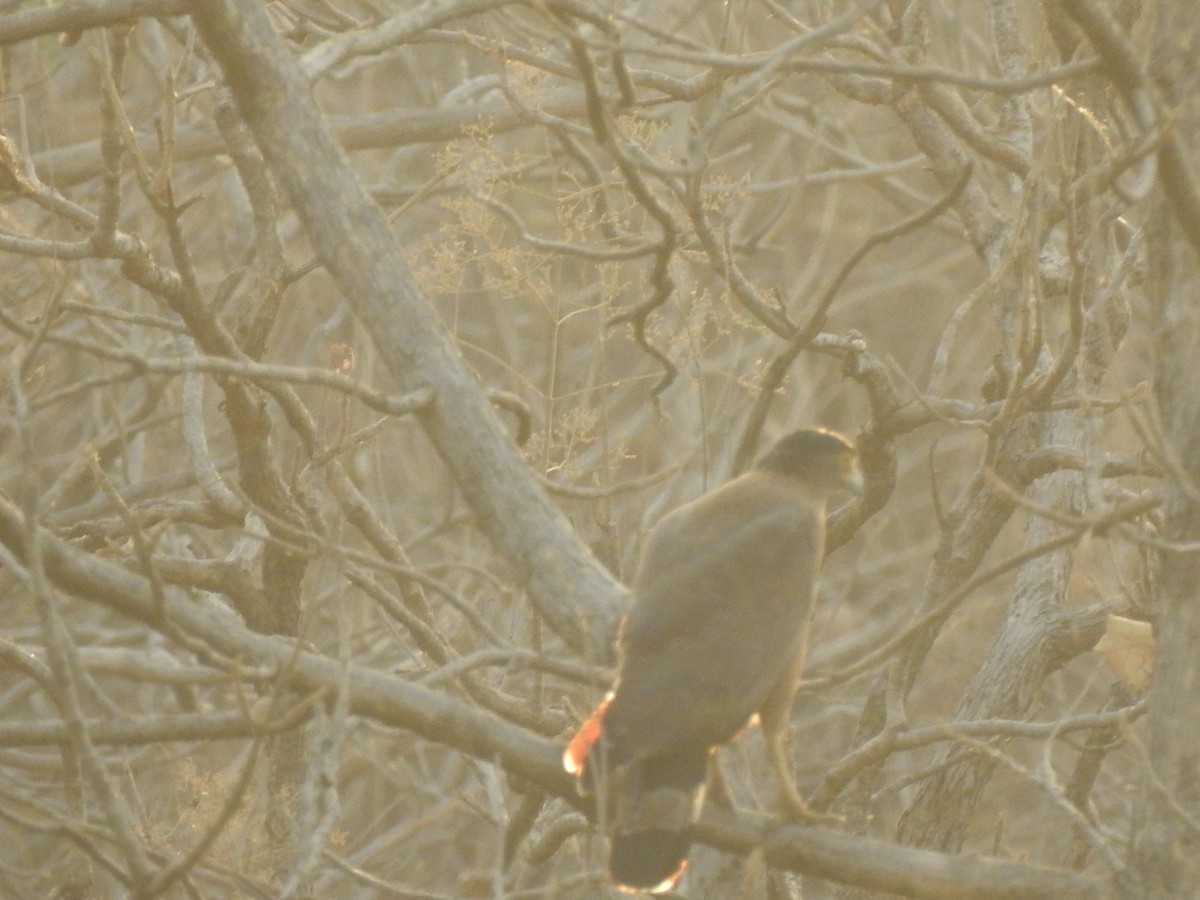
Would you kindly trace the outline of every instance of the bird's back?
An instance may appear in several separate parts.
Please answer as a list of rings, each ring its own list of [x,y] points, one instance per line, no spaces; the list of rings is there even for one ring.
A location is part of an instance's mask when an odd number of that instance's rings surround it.
[[[822,509],[813,505],[783,477],[753,471],[668,515],[651,531],[633,587],[635,601],[622,633],[620,645],[622,679],[609,718],[620,757],[653,754],[673,746],[724,743],[740,730],[759,707],[800,648],[812,604],[813,585],[822,550]]]

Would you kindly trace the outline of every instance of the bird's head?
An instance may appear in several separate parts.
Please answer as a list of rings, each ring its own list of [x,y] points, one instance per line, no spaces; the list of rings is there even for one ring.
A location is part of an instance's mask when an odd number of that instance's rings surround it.
[[[817,490],[831,493],[838,489],[847,489],[860,496],[864,489],[864,480],[857,450],[849,439],[834,431],[823,429],[794,431],[780,439],[756,464],[757,469],[799,479]]]

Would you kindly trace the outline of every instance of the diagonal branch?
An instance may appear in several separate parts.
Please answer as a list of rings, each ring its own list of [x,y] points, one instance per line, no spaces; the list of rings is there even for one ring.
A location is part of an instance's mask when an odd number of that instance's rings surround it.
[[[170,627],[206,644],[244,668],[274,669],[287,687],[310,696],[346,689],[350,712],[451,747],[474,758],[499,764],[504,770],[576,806],[587,808],[561,764],[561,746],[440,692],[425,688],[391,675],[364,669],[303,649],[291,638],[254,633],[217,602],[207,603],[170,591],[162,615],[148,580],[117,565],[89,555],[39,529],[37,536],[46,575],[55,587],[160,628]],[[696,840],[741,856],[761,847],[770,866],[912,897],[990,900],[1102,900],[1106,892],[1103,883],[1052,869],[993,859],[951,855],[890,845],[880,841],[801,826],[781,826],[765,816],[724,811],[711,804],[696,827]],[[22,562],[31,541],[21,512],[6,498],[0,498],[0,542]]]
[[[434,399],[418,416],[427,435],[457,481],[483,532],[513,568],[542,618],[574,649],[594,659],[608,654],[623,591],[593,557],[548,498],[508,438],[479,383],[467,369],[415,280],[381,210],[369,199],[311,97],[307,80],[274,30],[262,5],[224,0],[194,0],[189,5],[207,46],[223,69],[240,112],[303,223],[316,252],[357,313],[401,391],[432,389]]]

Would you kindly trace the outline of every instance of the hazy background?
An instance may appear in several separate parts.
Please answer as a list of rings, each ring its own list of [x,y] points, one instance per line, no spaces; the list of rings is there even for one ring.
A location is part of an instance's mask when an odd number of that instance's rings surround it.
[[[731,477],[737,460],[795,427],[832,426],[863,442],[868,497],[835,517],[807,677],[821,682],[797,701],[793,749],[800,786],[847,819],[846,834],[1074,869],[1101,878],[1127,856],[1147,750],[1138,726],[1013,732],[1010,720],[1068,723],[1136,700],[1091,650],[1109,614],[1154,619],[1158,482],[1172,455],[1150,386],[1161,363],[1154,258],[1169,247],[1147,123],[1134,116],[1059,3],[538,3],[285,0],[268,6],[363,186],[385,212],[419,287],[536,476],[597,559],[620,579],[632,572],[645,530],[666,511]],[[23,516],[79,554],[139,574],[153,593],[236,609],[239,623],[335,661],[420,684],[544,739],[562,740],[603,693],[608,670],[582,658],[537,616],[515,564],[479,531],[472,490],[429,444],[416,417],[388,414],[380,398],[401,392],[256,151],[180,3],[142,3],[144,18],[79,33],[106,4],[0,3],[5,159],[0,160],[0,334],[6,391],[0,410],[0,486]],[[409,729],[356,709],[336,689],[304,690],[264,661],[217,650],[165,616],[152,624],[39,571],[29,533],[4,542],[0,704],[0,896],[165,896],[601,897],[603,840],[562,798],[500,766],[456,729]],[[754,733],[721,755],[739,806],[771,810],[773,787]],[[1155,4],[1099,3],[1143,60],[1155,41]],[[739,882],[736,858],[700,851],[684,894],[717,897]],[[869,755],[850,756],[880,730],[976,722]],[[747,882],[747,896],[799,896],[799,875]],[[807,878],[806,898],[840,895],[833,884]],[[183,859],[170,885],[146,885]]]

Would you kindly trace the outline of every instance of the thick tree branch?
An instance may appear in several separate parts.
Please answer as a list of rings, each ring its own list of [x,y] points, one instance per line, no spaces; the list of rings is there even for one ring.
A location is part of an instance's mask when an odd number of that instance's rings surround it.
[[[542,617],[576,650],[595,659],[607,655],[623,590],[594,559],[546,495],[513,446],[475,378],[470,374],[415,281],[380,209],[366,195],[310,95],[306,78],[271,26],[262,6],[221,0],[195,0],[189,4],[208,47],[223,69],[240,111],[305,226],[314,248],[352,305],[402,390],[433,389],[433,401],[418,417],[478,517],[481,528],[514,569]]]
[[[181,15],[186,11],[184,0],[65,0],[61,2],[0,16],[0,46],[11,45],[40,36],[62,32],[77,32],[87,29],[114,25],[137,17]]]
[[[345,686],[351,712],[451,747],[477,759],[492,762],[576,806],[586,806],[576,792],[574,781],[561,767],[561,747],[454,698],[393,676],[357,667],[298,647],[293,639],[254,633],[218,603],[204,603],[168,591],[166,608],[160,610],[148,580],[110,563],[90,556],[43,532],[38,535],[46,573],[56,587],[152,625],[185,633],[247,669],[273,670],[285,685],[308,696],[330,694]],[[696,840],[732,853],[745,854],[761,846],[771,866],[913,897],[991,900],[1100,900],[1106,895],[1103,884],[1054,870],[999,860],[933,853],[809,827],[781,826],[765,816],[722,811],[711,804],[696,829]],[[7,498],[0,498],[0,541],[23,562],[29,537],[20,511]],[[23,734],[15,728],[0,732],[15,744],[39,743],[51,735],[42,727]],[[178,718],[179,738],[196,739],[202,736]],[[124,743],[116,724],[102,742]],[[221,722],[220,727],[237,731],[237,722]],[[165,725],[162,737],[172,739]],[[218,724],[209,716],[208,729]]]

